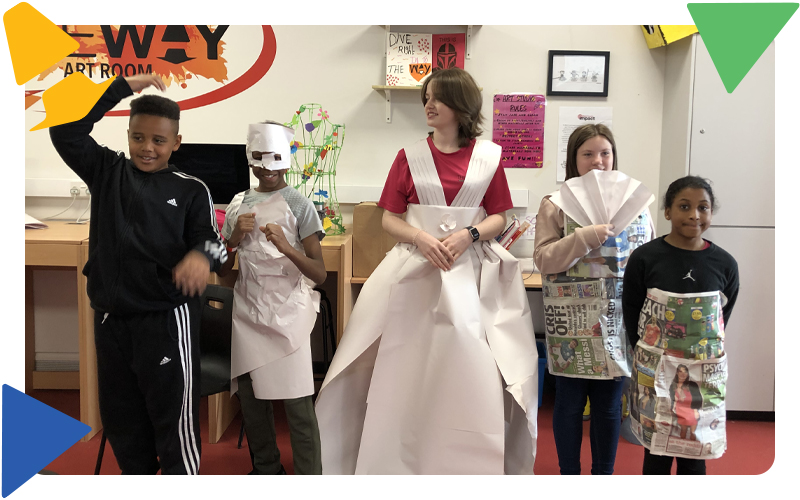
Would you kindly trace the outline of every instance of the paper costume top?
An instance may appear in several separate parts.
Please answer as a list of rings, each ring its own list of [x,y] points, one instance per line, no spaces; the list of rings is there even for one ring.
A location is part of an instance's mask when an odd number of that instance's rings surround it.
[[[248,130],[246,146],[246,153],[249,165],[274,170],[282,170],[291,168],[290,153],[290,144],[294,136],[294,129],[283,125],[272,123],[257,123],[248,125]],[[278,154],[281,160],[275,159]]]
[[[619,171],[607,171],[593,170],[584,175],[567,180],[558,191],[551,196],[550,200],[571,218],[583,227],[599,224],[614,224],[616,237],[631,224],[655,198],[648,188],[638,181]]]
[[[233,322],[231,346],[231,387],[234,391],[239,387],[235,378],[248,372],[252,381],[255,397],[259,399],[293,399],[314,394],[314,386],[310,340],[310,334],[318,316],[320,294],[312,289],[314,284],[301,273],[300,269],[257,229],[253,229],[240,243],[238,253],[239,275],[234,287]],[[308,224],[298,220],[288,202],[294,188],[288,187],[282,190],[274,192],[265,199],[257,198],[251,206],[241,203],[247,193],[238,195],[230,205],[226,219],[236,220],[239,214],[254,212],[256,227],[272,223],[280,225],[289,244],[300,252],[304,252],[298,226]],[[305,214],[316,219],[315,226],[321,230],[321,225],[315,212],[306,210]],[[305,227],[301,232],[313,234],[314,228]],[[308,199],[303,199],[307,205],[312,205]]]

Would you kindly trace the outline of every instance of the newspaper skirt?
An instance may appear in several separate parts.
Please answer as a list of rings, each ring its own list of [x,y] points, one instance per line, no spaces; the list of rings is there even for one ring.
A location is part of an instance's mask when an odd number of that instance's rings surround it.
[[[323,472],[329,474],[532,474],[535,453],[538,392],[538,359],[529,308],[517,261],[495,242],[474,242],[447,273],[432,266],[414,245],[397,243],[365,283],[317,399],[316,408],[321,437]],[[439,222],[452,216],[460,228],[482,220],[483,209],[410,205],[405,219],[440,238]]]
[[[697,459],[719,458],[726,449],[725,414],[725,389],[727,377],[727,358],[724,352],[724,328],[721,310],[727,299],[719,292],[692,294],[676,294],[650,288],[639,318],[639,341],[635,347],[631,389],[631,416],[632,430],[639,440],[652,454]]]
[[[558,275],[543,275],[543,294],[547,349],[548,368],[551,374],[560,376],[603,380],[630,375],[632,354],[628,344],[622,316],[621,299],[622,278],[571,278],[562,273]]]

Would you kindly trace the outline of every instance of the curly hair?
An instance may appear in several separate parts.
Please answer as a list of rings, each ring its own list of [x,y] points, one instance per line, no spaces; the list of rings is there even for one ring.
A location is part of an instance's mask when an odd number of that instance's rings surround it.
[[[142,114],[163,117],[174,121],[177,128],[180,118],[180,108],[176,102],[170,99],[157,95],[147,94],[130,101],[130,119],[139,114]]]

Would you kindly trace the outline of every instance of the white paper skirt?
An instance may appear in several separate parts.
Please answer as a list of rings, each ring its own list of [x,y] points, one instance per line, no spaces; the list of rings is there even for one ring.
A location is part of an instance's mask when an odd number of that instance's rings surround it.
[[[447,273],[434,268],[413,245],[397,244],[364,285],[317,401],[316,409],[320,430],[324,474],[479,474],[532,473],[535,452],[538,379],[537,354],[527,299],[516,260],[497,244],[474,243]]]

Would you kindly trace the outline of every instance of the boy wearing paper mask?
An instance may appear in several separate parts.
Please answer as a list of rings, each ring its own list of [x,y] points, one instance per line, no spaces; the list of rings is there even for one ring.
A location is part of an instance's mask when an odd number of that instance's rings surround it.
[[[311,201],[285,182],[284,176],[290,165],[290,142],[294,135],[294,129],[272,121],[248,125],[246,156],[259,186],[237,194],[227,208],[225,223],[221,232],[226,241],[229,258],[218,274],[224,277],[232,267],[234,254],[238,255],[239,273],[234,289],[231,376],[231,392],[239,392],[244,423],[253,460],[253,474],[285,474],[276,441],[272,404],[271,400],[283,400],[289,426],[295,474],[321,474],[319,434],[312,398],[314,391],[310,338],[319,308],[319,293],[312,288],[325,281],[326,275],[320,243],[324,233],[320,219]]]

